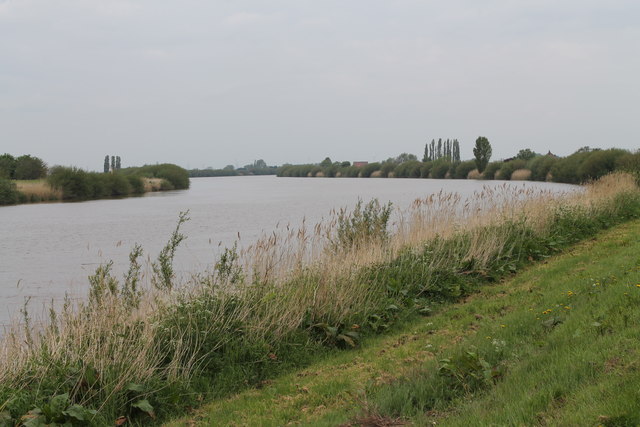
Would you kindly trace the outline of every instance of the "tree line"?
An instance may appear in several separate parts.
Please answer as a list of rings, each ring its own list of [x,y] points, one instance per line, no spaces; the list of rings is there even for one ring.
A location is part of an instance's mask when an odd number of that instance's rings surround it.
[[[427,143],[422,161],[417,161],[417,156],[407,153],[379,162],[368,163],[363,165],[353,165],[349,162],[332,161],[328,157],[316,164],[284,165],[278,169],[277,175],[281,177],[377,177],[451,179],[523,180],[548,181],[562,183],[578,184],[593,180],[616,170],[628,171],[640,175],[640,152],[614,148],[608,149],[593,149],[585,146],[569,156],[561,157],[548,153],[543,155],[528,148],[519,150],[514,157],[505,160],[491,161],[492,148],[488,138],[481,136],[476,139],[473,150],[474,158],[464,161],[459,159],[460,146],[456,139]]]
[[[266,162],[262,159],[258,159],[252,163],[236,169],[234,165],[228,165],[221,169],[208,168],[202,169],[193,169],[189,170],[189,177],[210,177],[233,176],[258,175],[276,175],[278,168],[277,166],[268,166]]]

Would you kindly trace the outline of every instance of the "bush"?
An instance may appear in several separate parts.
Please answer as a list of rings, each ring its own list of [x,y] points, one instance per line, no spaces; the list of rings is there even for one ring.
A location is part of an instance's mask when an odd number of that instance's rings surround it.
[[[433,163],[429,161],[427,162],[423,162],[421,167],[420,170],[420,177],[423,178],[429,178],[429,177],[433,164]]]
[[[396,168],[396,164],[393,162],[388,161],[383,163],[380,170],[383,177],[387,178],[391,174],[393,174],[393,176],[396,176],[395,172],[394,172]]]
[[[587,151],[579,151],[569,156],[560,159],[555,163],[551,169],[552,178],[554,182],[568,183],[573,184],[579,184],[581,180],[578,174],[578,171],[582,163],[591,153]]]
[[[499,179],[504,180],[510,180],[512,175],[516,170],[523,169],[526,167],[526,161],[520,159],[516,159],[503,163],[499,170]]]
[[[532,173],[531,179],[537,181],[546,181],[549,174],[554,165],[558,160],[558,158],[554,156],[550,155],[545,155],[543,156],[539,156],[533,159],[529,164],[529,168]]]
[[[55,166],[52,170],[48,178],[48,182],[52,188],[62,191],[62,197],[66,200],[79,200],[95,198],[95,194],[98,190],[95,182],[91,182],[92,180],[88,177],[88,173],[76,167],[70,167]]]
[[[371,177],[372,174],[377,171],[381,169],[381,164],[376,162],[375,163],[371,163],[366,165],[362,167],[360,172],[361,176],[366,178]]]
[[[16,159],[11,155],[7,153],[0,155],[0,178],[13,179],[15,175]]]
[[[495,175],[502,166],[502,162],[492,162],[487,165],[487,166],[482,175],[483,179],[488,180],[490,180],[497,179]]]
[[[456,179],[467,179],[468,175],[472,170],[476,169],[475,161],[471,160],[469,161],[465,161],[458,164],[455,169],[453,176]]]
[[[141,167],[122,169],[120,172],[126,175],[135,175],[140,177],[153,178],[159,178],[168,181],[174,189],[188,189],[190,184],[188,171],[174,164],[164,163],[166,164],[150,165],[146,165]]]
[[[17,189],[16,184],[5,178],[0,178],[0,205],[10,205],[15,204],[19,202],[19,193]]]
[[[431,178],[440,179],[444,179],[451,166],[451,163],[443,159],[439,159],[434,162],[431,171]]]
[[[399,164],[396,168],[394,173],[395,177],[404,178],[420,178],[421,174],[421,169],[422,163],[417,161],[410,161]]]
[[[606,150],[599,150],[590,152],[589,154],[580,165],[577,173],[578,177],[581,182],[598,179],[599,178],[614,171],[616,167],[617,160],[629,152],[625,150],[617,149],[610,149]]]
[[[143,179],[138,176],[128,175],[130,176],[126,176],[127,179],[131,188],[131,193],[136,194],[141,194],[145,192],[145,189]]]

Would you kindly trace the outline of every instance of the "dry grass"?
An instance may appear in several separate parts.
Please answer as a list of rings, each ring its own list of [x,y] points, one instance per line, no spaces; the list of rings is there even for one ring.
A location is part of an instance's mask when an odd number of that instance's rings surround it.
[[[472,261],[480,271],[490,260],[514,250],[508,243],[521,229],[515,225],[523,223],[543,234],[556,210],[561,206],[584,210],[611,209],[612,199],[623,192],[638,191],[632,176],[615,173],[587,186],[581,191],[565,195],[504,185],[496,189],[486,188],[469,199],[462,199],[459,195],[441,192],[415,201],[411,207],[395,217],[388,240],[376,239],[348,248],[336,249],[331,243],[337,231],[337,212],[328,220],[310,227],[304,224],[300,228],[280,227],[226,261],[224,269],[217,266],[169,289],[153,289],[149,275],[142,277],[143,288],[139,307],[128,305],[121,291],[106,291],[100,300],[66,304],[64,309],[49,320],[49,326],[34,330],[29,324],[18,325],[7,335],[0,347],[0,383],[18,389],[50,377],[60,365],[88,364],[100,372],[119,372],[112,378],[104,378],[99,390],[82,391],[87,399],[97,396],[106,404],[133,378],[140,382],[158,375],[171,380],[188,380],[201,362],[203,341],[223,346],[233,325],[242,324],[244,333],[249,340],[275,340],[299,328],[307,315],[336,325],[350,318],[355,308],[363,312],[379,305],[385,294],[359,278],[363,267],[389,262],[407,250],[420,251],[426,242],[437,242],[428,271],[447,266],[451,261],[452,251],[464,251],[463,258]],[[470,237],[469,247],[455,248],[445,242],[460,233],[467,233]],[[119,289],[115,280],[106,275],[98,285],[103,289]],[[200,303],[213,299],[217,302],[202,309]],[[431,280],[426,273],[425,284]]]
[[[152,192],[159,191],[162,189],[162,185],[163,179],[159,178],[141,178],[143,179],[144,189],[145,192]]]
[[[530,180],[532,174],[531,170],[527,169],[518,169],[513,172],[511,176],[511,180],[514,181],[519,181]]]
[[[474,179],[478,180],[482,179],[483,175],[477,170],[479,169],[475,169],[471,171],[470,171],[467,176],[467,179]]]
[[[62,200],[62,191],[54,189],[44,180],[20,180],[16,181],[17,189],[26,196],[28,200],[52,201],[53,200]]]

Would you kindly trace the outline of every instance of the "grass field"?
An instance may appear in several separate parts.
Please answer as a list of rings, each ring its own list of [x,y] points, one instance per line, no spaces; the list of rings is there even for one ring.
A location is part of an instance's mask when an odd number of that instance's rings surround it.
[[[422,425],[533,425],[629,426],[640,424],[640,294],[640,221],[635,221],[605,232],[559,256],[531,268],[509,280],[487,287],[459,303],[442,307],[431,316],[407,322],[393,333],[367,341],[362,348],[334,355],[305,369],[263,384],[262,388],[244,392],[227,399],[215,401],[185,418],[167,425],[369,425],[395,425],[399,423]]]

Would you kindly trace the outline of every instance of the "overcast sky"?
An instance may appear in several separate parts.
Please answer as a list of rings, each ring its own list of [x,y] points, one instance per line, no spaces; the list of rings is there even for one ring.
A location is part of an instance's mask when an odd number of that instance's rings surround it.
[[[105,154],[121,155],[125,166],[169,161],[190,168],[241,166],[261,157],[269,164],[318,162],[328,155],[334,160],[382,160],[406,151],[422,157],[425,143],[433,138],[458,138],[463,158],[471,158],[474,141],[480,135],[490,138],[495,159],[513,156],[521,148],[566,155],[583,146],[640,148],[640,0],[456,0],[444,1],[412,0],[256,0],[252,1],[210,0],[0,0],[0,153],[34,154],[49,163],[101,170]]]

